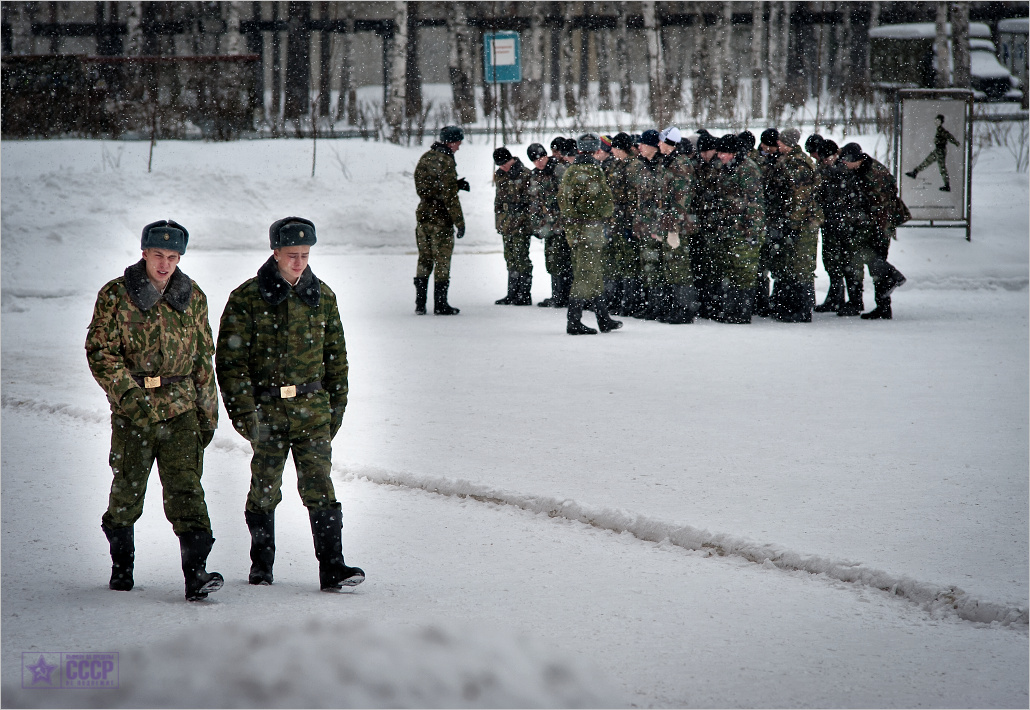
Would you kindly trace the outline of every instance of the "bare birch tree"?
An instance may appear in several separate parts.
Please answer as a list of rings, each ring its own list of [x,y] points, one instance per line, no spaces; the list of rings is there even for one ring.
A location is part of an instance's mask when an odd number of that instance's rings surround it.
[[[950,61],[948,27],[948,2],[936,2],[934,56],[934,64],[935,72],[934,87],[939,88],[947,88],[950,84],[950,76],[949,69]]]
[[[460,2],[446,3],[449,58],[448,66],[454,109],[458,121],[463,124],[473,123],[476,119],[475,101],[473,83],[474,79],[470,60],[469,29],[464,4]]]
[[[661,53],[661,47],[656,9],[656,3],[652,1],[641,2],[643,20],[644,42],[646,50],[649,94],[649,111],[654,121],[659,125],[663,125],[667,119],[666,103],[663,93],[665,89],[663,85],[664,68]]]
[[[576,116],[578,108],[573,79],[573,2],[561,3],[562,11],[562,42],[560,58],[564,105],[568,116]]]
[[[614,108],[611,90],[611,78],[609,56],[609,44],[610,30],[606,27],[598,29],[595,33],[596,45],[596,57],[599,87],[598,100],[598,109],[603,110],[610,110]],[[599,3],[603,13],[607,16],[609,9],[606,3]]]
[[[969,37],[969,24],[970,2],[953,2],[951,9],[954,67],[953,86],[960,88],[970,88],[971,82],[970,52]]]
[[[627,13],[627,2],[616,2],[616,50],[619,91],[619,107],[623,112],[632,113],[633,109],[633,92],[631,80],[629,61],[629,43]]]
[[[786,103],[786,67],[789,27],[789,9],[785,2],[770,2],[768,62],[768,73],[769,93],[767,119],[774,123],[779,120]]]
[[[387,129],[386,139],[399,144],[403,124],[406,100],[406,84],[405,79],[407,36],[408,31],[407,16],[407,3],[403,0],[395,0],[392,14],[393,32],[383,40],[387,42],[388,72],[388,84],[384,109]]]
[[[528,31],[525,35],[527,40],[523,46],[523,59],[524,73],[523,80],[514,86],[515,101],[521,120],[532,120],[539,116],[541,105],[543,85],[543,64],[547,54],[544,29],[546,4],[538,1],[531,4]]]
[[[726,118],[732,118],[736,101],[737,80],[738,76],[736,69],[740,64],[734,60],[732,46],[732,2],[723,2],[717,25],[718,51],[718,79],[716,83],[719,98],[718,105],[719,114]]]
[[[751,52],[752,66],[751,89],[751,115],[753,119],[761,116],[763,112],[762,89],[762,82],[766,60],[763,53],[765,34],[765,24],[764,20],[765,4],[764,0],[757,0],[752,3],[752,31]]]

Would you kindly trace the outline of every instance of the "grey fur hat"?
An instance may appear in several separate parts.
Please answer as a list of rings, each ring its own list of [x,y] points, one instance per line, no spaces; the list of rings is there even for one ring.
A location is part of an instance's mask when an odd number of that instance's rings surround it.
[[[141,240],[141,249],[155,248],[173,250],[181,254],[185,253],[189,237],[188,231],[181,225],[171,220],[162,220],[148,224],[143,228]]]
[[[309,220],[297,217],[287,217],[274,222],[269,229],[270,248],[275,249],[293,246],[310,246],[316,243],[315,225]]]

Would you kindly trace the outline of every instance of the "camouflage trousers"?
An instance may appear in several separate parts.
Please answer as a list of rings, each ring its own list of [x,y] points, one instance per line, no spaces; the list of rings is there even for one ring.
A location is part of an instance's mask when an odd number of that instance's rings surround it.
[[[791,232],[794,245],[781,248],[772,260],[771,269],[774,279],[788,283],[813,283],[816,264],[816,256],[818,248],[818,225],[812,225],[806,224],[803,228]]]
[[[945,185],[950,185],[949,175],[946,164],[946,150],[940,150],[935,149],[912,171],[917,173],[922,171],[927,168],[935,162],[938,164],[939,170],[942,180]]]
[[[663,250],[669,249],[663,242],[656,240],[648,235],[639,239],[639,251],[640,277],[647,288],[652,289],[660,287],[666,282],[663,267]]]
[[[506,263],[507,271],[527,275],[532,273],[533,267],[529,253],[531,235],[527,233],[520,233],[502,235],[504,259]]]
[[[603,280],[603,263],[605,243],[604,224],[598,223],[572,224],[566,225],[565,234],[572,252],[573,280],[570,296],[575,299],[589,300],[602,295],[604,289]]]
[[[568,242],[563,233],[559,233],[544,237],[545,257],[545,264],[547,273],[554,275],[562,274],[567,272],[572,268],[571,259],[571,251]]]
[[[202,485],[203,453],[196,411],[190,411],[146,427],[138,427],[124,417],[112,413],[112,437],[109,461],[113,474],[108,510],[101,519],[105,527],[112,529],[132,527],[142,514],[149,475],[156,460],[163,491],[164,512],[176,535],[192,530],[212,530]]]
[[[733,288],[749,290],[753,289],[759,274],[760,246],[755,239],[742,229],[724,229],[713,242],[712,249],[720,282]]]
[[[449,281],[450,264],[454,248],[453,228],[440,223],[418,223],[416,227],[416,241],[418,249],[418,258],[416,276],[422,278],[426,278],[435,272],[435,282]]]
[[[847,265],[852,259],[851,255],[857,251],[852,243],[851,233],[846,225],[832,224],[828,221],[821,226],[821,259],[823,267],[831,279],[839,279],[843,277]]]
[[[708,287],[719,280],[718,268],[714,258],[713,239],[714,230],[706,230],[697,232],[689,238],[689,246],[692,263],[691,264],[696,286],[700,289]]]
[[[281,488],[286,459],[292,453],[297,473],[298,490],[304,506],[310,509],[324,509],[332,507],[337,501],[331,478],[331,455],[330,424],[324,424],[290,433],[288,425],[271,429],[262,426],[261,440],[251,443],[253,454],[251,464],[251,486],[245,509],[251,513],[270,514],[282,500]]]
[[[605,278],[613,280],[638,278],[640,273],[640,255],[636,240],[633,238],[631,230],[625,229],[613,228],[606,247],[605,270]]]
[[[663,243],[661,252],[662,266],[665,281],[670,285],[694,286],[694,277],[688,236],[681,235],[679,246],[672,248],[668,243]]]

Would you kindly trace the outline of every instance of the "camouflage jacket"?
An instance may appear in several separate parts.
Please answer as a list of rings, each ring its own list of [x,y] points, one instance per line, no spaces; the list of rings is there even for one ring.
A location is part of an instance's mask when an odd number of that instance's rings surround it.
[[[542,238],[558,235],[562,232],[562,224],[560,211],[558,203],[558,192],[564,168],[557,160],[550,158],[542,170],[534,167],[531,173],[528,190],[529,200],[530,223],[534,234]]]
[[[755,151],[757,157],[754,161],[761,174],[763,193],[762,199],[766,212],[767,223],[778,219],[779,212],[775,207],[774,202],[780,203],[772,199],[775,187],[771,185],[771,180],[777,162],[778,154],[772,153],[767,153],[757,148]]]
[[[627,169],[630,159],[624,160],[614,158],[605,161],[601,166],[613,196],[613,208],[612,225],[616,232],[621,235],[627,230],[632,229],[633,210],[629,202],[629,191],[627,179]]]
[[[611,192],[599,162],[590,156],[581,153],[566,171],[562,179],[558,197],[560,207],[564,220],[570,224],[608,221],[613,213],[614,205]]]
[[[651,239],[651,234],[661,234],[661,220],[664,202],[664,186],[660,154],[656,154],[651,161],[640,155],[628,160],[626,168],[627,202],[633,214],[633,232],[637,239]]]
[[[715,204],[715,212],[717,216],[717,233],[720,238],[742,238],[753,246],[760,246],[765,240],[765,215],[761,197],[762,190],[760,169],[748,158],[737,154],[729,163],[722,167],[718,181],[719,188]]]
[[[662,162],[663,191],[665,200],[663,208],[666,229],[671,232],[683,232],[687,221],[687,214],[693,214],[694,180],[694,168],[688,157],[678,148],[671,153],[663,157]]]
[[[778,158],[769,180],[771,194],[766,197],[771,202],[770,211],[775,215],[777,223],[770,223],[770,227],[777,227],[785,230],[798,231],[805,227],[817,226],[823,222],[823,213],[815,197],[819,187],[819,177],[811,160],[798,145]]]
[[[217,427],[218,407],[212,356],[214,351],[206,296],[196,284],[178,268],[173,272],[163,295],[149,282],[144,260],[125,269],[124,275],[107,283],[98,294],[85,344],[89,367],[94,377],[107,394],[112,412],[132,419],[137,426],[146,426],[196,409],[201,430],[213,430]],[[133,377],[183,377],[181,381],[144,389],[153,413],[150,421],[137,421],[133,413],[122,408],[122,398],[128,391],[141,386]]]
[[[495,174],[495,183],[496,187],[494,208],[495,214],[495,229],[504,236],[530,233],[532,231],[529,216],[529,193],[530,173],[517,157],[508,172],[498,169]]]
[[[448,228],[454,226],[464,226],[463,214],[458,195],[456,164],[453,152],[445,144],[437,142],[420,159],[415,169],[414,176],[416,191],[420,199],[416,212],[416,218],[419,223],[428,223],[437,224]]]
[[[838,161],[830,165],[819,165],[821,180],[818,199],[825,216],[825,225],[837,229],[850,229],[856,226],[869,223],[868,207],[857,175]]]
[[[870,156],[866,155],[862,163],[855,171],[857,175],[868,213],[872,220],[881,231],[888,234],[894,234],[895,229],[892,223],[892,217],[898,198],[897,184],[890,170]]]
[[[698,156],[695,169],[695,180],[694,197],[692,207],[697,215],[700,228],[706,233],[710,233],[717,228],[718,216],[716,212],[718,200],[718,194],[723,171],[723,167],[717,156],[713,156],[712,160],[706,162]]]
[[[232,419],[261,408],[272,408],[280,401],[287,414],[314,428],[330,421],[331,412],[341,417],[348,403],[348,364],[345,340],[335,293],[307,267],[296,287],[292,287],[280,276],[275,259],[270,257],[259,269],[256,277],[246,281],[231,293],[221,318],[216,351],[216,371],[226,411]],[[262,390],[322,382],[322,390],[279,400]]]

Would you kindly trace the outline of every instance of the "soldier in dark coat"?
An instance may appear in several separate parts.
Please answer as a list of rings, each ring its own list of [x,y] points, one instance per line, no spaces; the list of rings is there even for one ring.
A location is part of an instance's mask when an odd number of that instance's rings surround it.
[[[891,240],[896,238],[896,218],[899,200],[896,181],[888,168],[864,153],[858,143],[849,143],[841,149],[839,158],[849,170],[854,171],[868,211],[869,224],[861,230],[859,238],[862,259],[868,268],[874,284],[876,308],[860,316],[864,319],[892,319],[891,293],[906,282],[905,278],[887,259]],[[853,315],[843,309],[837,315]]]
[[[232,292],[222,314],[216,353],[216,370],[225,408],[237,432],[252,444],[251,484],[244,515],[252,536],[250,584],[271,585],[274,556],[274,511],[282,499],[281,489],[284,466],[292,451],[301,499],[308,510],[322,591],[358,585],[366,577],[361,569],[345,565],[341,543],[342,515],[331,480],[331,442],[341,427],[348,396],[348,359],[335,292],[314,275],[308,263],[311,246],[316,243],[315,225],[303,218],[289,217],[273,223],[268,233],[273,254],[260,268],[257,274]]]
[[[561,178],[567,166],[563,161],[553,156],[549,157],[541,144],[535,143],[528,146],[527,155],[534,165],[529,182],[529,213],[532,230],[535,236],[544,241],[546,268],[551,277],[552,295],[536,305],[542,307],[566,307],[568,303],[568,294],[572,284],[571,253],[565,238],[557,196]]]
[[[457,177],[454,154],[460,148],[464,132],[457,126],[447,126],[440,131],[440,139],[420,158],[414,173],[416,191],[420,199],[416,214],[416,238],[419,254],[414,282],[416,289],[416,314],[426,314],[429,275],[434,273],[434,314],[439,315],[455,315],[460,311],[448,304],[449,273],[455,238],[462,238],[466,229],[458,194],[459,190],[469,191],[468,181]]]
[[[517,157],[513,156],[507,148],[503,147],[494,150],[493,159],[497,170],[494,176],[496,190],[494,208],[496,229],[502,238],[504,257],[508,272],[508,290],[506,296],[494,302],[498,305],[532,305],[531,292],[533,266],[529,254],[529,247],[532,230],[529,213],[530,191],[530,173]]]
[[[755,162],[761,174],[763,193],[763,205],[765,212],[768,238],[769,227],[779,222],[779,208],[782,200],[777,200],[771,180],[779,154],[778,146],[779,134],[778,129],[770,128],[762,132],[761,141],[756,151]],[[753,315],[764,317],[771,315],[770,292],[770,280],[769,276],[772,265],[772,242],[766,237],[760,250],[753,308]]]
[[[643,132],[639,146],[640,155],[629,161],[626,169],[627,187],[627,201],[633,210],[633,234],[639,250],[642,293],[635,300],[634,316],[655,320],[663,313],[665,286],[661,260],[662,243],[664,236],[661,223],[664,212],[664,181],[662,159],[659,149],[660,133],[654,129]]]
[[[706,131],[699,132],[696,144],[697,155],[695,162],[695,194],[693,200],[693,208],[697,216],[698,230],[689,238],[693,269],[700,307],[699,314],[705,318],[711,318],[715,312],[716,302],[716,288],[721,279],[718,269],[714,242],[718,231],[718,216],[716,210],[717,195],[722,166],[716,155],[716,138]]]
[[[640,292],[640,264],[638,243],[633,237],[632,230],[635,205],[629,204],[629,192],[627,180],[627,169],[634,156],[632,150],[632,140],[629,134],[621,132],[612,137],[612,161],[603,168],[613,195],[614,205],[609,244],[612,278],[615,282],[613,302],[610,307],[616,315],[628,316],[632,314],[634,295]]]
[[[662,155],[663,196],[664,200],[662,226],[665,236],[661,254],[663,275],[668,291],[662,321],[672,324],[683,324],[692,323],[700,307],[695,283],[689,241],[697,226],[693,203],[695,189],[693,163],[681,146],[682,137],[678,128],[671,126],[660,134],[661,141],[659,148]]]
[[[211,441],[219,418],[213,364],[213,346],[206,295],[177,265],[186,248],[189,232],[176,222],[163,220],[144,227],[141,240],[142,260],[126,269],[123,276],[108,282],[98,294],[85,345],[90,372],[107,394],[112,414],[111,464],[113,475],[108,509],[102,519],[102,528],[109,541],[112,560],[111,590],[129,591],[134,587],[134,524],[142,515],[147,481],[156,460],[162,485],[165,514],[179,540],[187,601],[197,601],[223,586],[223,577],[204,568],[214,541],[201,481],[204,449]]]
[[[821,182],[818,197],[826,221],[822,224],[822,263],[830,279],[830,288],[824,303],[814,308],[815,312],[847,312],[843,315],[858,315],[862,309],[864,268],[858,239],[871,222],[863,193],[856,172],[847,169],[838,158],[839,148],[833,140],[825,140],[816,151],[820,161]]]

